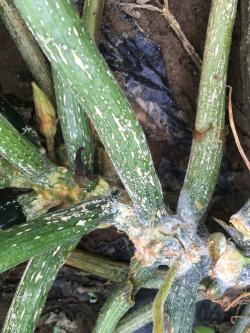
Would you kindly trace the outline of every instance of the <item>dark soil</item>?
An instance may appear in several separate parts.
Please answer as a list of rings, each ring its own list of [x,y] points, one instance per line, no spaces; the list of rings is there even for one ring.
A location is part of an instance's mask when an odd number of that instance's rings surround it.
[[[163,17],[158,14],[144,10],[136,10],[133,15],[137,17],[133,21],[125,19],[125,15],[118,5],[119,1],[106,0],[104,22],[109,25],[109,29],[120,35],[126,32],[130,37],[134,34],[135,26],[139,26],[146,35],[160,47],[165,63],[169,85],[177,105],[178,109],[182,110],[187,120],[188,127],[192,129],[194,125],[200,74]],[[49,295],[47,302],[37,329],[39,333],[52,332],[57,333],[62,332],[87,333],[91,331],[98,312],[113,286],[109,282],[71,268],[64,266],[60,272]],[[2,93],[25,118],[34,124],[32,106],[31,75],[4,26],[0,22],[0,85]],[[225,135],[225,151],[222,183],[215,195],[209,211],[215,216],[225,220],[242,206],[249,194],[250,182],[249,175],[238,153],[228,126]],[[197,0],[179,1],[169,0],[170,8],[188,38],[195,48],[198,54],[202,57],[208,18],[211,0]],[[241,141],[248,157],[250,156],[249,133],[244,116],[241,112],[241,83],[239,75],[239,55],[240,27],[238,14],[233,40],[228,81],[233,87],[236,120]],[[119,235],[114,232],[94,232],[82,241],[81,246],[89,250],[121,260],[129,260],[133,248],[126,238]],[[0,275],[0,327],[1,325],[22,273],[24,265]],[[135,101],[131,100],[136,113],[144,128],[148,138],[156,168],[168,158],[167,139],[154,141],[148,132],[148,128],[152,129],[153,120],[147,116]],[[171,189],[165,196],[173,201],[172,206],[175,206],[182,178],[175,189]],[[188,160],[188,151],[184,154],[176,157],[176,163],[186,167]],[[164,188],[168,188],[165,177],[161,177]],[[119,81],[123,87],[123,81],[118,77]],[[208,214],[208,222],[211,222]]]

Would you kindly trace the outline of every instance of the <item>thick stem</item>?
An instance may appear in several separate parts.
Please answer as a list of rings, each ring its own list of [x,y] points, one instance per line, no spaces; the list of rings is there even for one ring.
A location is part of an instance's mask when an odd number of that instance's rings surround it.
[[[129,265],[125,263],[116,261],[106,258],[84,251],[80,250],[76,250],[71,253],[66,262],[67,265],[80,269],[113,281],[120,283],[126,280],[129,270]]]
[[[38,194],[33,191],[33,192],[26,193],[18,196],[17,198],[9,200],[2,200],[0,204],[0,228],[5,229],[9,228],[14,225],[20,224],[32,219],[39,217],[43,214],[46,214],[50,208],[57,206],[62,202],[54,199],[54,201],[49,198],[47,198],[41,194]]]
[[[176,333],[191,333],[192,331],[197,293],[197,288],[201,280],[206,276],[207,276],[210,263],[209,257],[202,257],[198,263],[194,264],[183,274],[176,278],[174,282],[168,297],[165,305],[165,309],[169,317],[169,331]]]
[[[0,114],[0,154],[19,171],[26,177],[39,187],[52,192],[53,191],[54,195],[60,197],[67,197],[74,200],[80,197],[80,190],[74,181],[71,174],[64,168],[58,167],[47,159],[45,156],[41,155],[37,148],[34,146],[18,133],[16,129]]]
[[[71,253],[66,262],[66,265],[68,265],[107,279],[119,283],[124,282],[128,276],[129,272],[129,264],[123,262],[119,262],[100,256],[91,253],[87,251],[80,250],[76,250]],[[152,277],[144,283],[143,287],[149,289],[159,289],[164,279],[166,272],[162,270],[156,270]]]
[[[76,170],[76,163],[80,163],[82,157],[83,168],[82,172],[86,171],[89,173],[93,173],[94,144],[90,126],[89,120],[82,108],[82,107],[77,101],[75,97],[70,90],[67,84],[56,71],[53,71],[53,75],[57,102],[57,109],[59,116],[67,152],[71,169],[74,173]],[[80,150],[80,160],[76,161],[77,154]]]
[[[153,310],[152,308],[153,316],[153,333],[164,333],[166,330],[164,318],[164,308],[165,302],[170,291],[173,283],[176,277],[179,267],[179,263],[175,263],[172,267],[171,266],[167,273],[163,283],[160,289],[157,294],[153,304]]]
[[[0,157],[0,188],[16,187],[19,188],[32,188],[32,184],[29,179],[22,174],[7,161]],[[35,132],[29,127],[25,124],[23,120],[15,111],[4,99],[0,98],[0,114],[4,117],[19,131],[22,136],[31,141],[38,147],[39,143]]]
[[[115,166],[125,186],[135,205],[141,220],[147,224],[158,219],[164,211],[162,192],[159,180],[156,175],[143,132],[136,119],[134,113],[94,44],[89,38],[76,14],[66,0],[62,0],[54,2],[46,2],[39,0],[35,2],[31,0],[15,0],[16,5],[36,38],[55,68],[70,87],[83,107],[87,104],[86,110]]]
[[[2,331],[2,333],[32,333],[34,330],[45,302],[47,294],[51,287],[55,277],[59,269],[62,265],[67,255],[71,252],[75,245],[75,241],[71,242],[65,243],[57,253],[48,260],[48,253],[46,252],[30,260],[23,275],[16,293],[17,297],[14,298],[4,324]]]
[[[107,198],[93,200],[85,203],[80,203],[72,207],[48,214],[42,217],[30,221],[26,223],[7,230],[0,233],[0,250],[1,252],[0,273],[38,254],[54,248],[53,254],[56,256],[58,251],[63,247],[63,243],[69,240],[75,240],[94,229],[99,223],[105,220],[114,218],[115,212],[116,202],[112,201],[111,197],[105,197]]]
[[[16,129],[0,114],[0,134],[1,132],[0,151],[1,155],[20,171],[26,176],[32,180],[38,178],[40,182],[44,183],[42,175],[45,170],[47,170],[47,173],[53,170],[53,164],[48,161],[45,157],[41,155],[35,147],[18,133]]]
[[[232,215],[229,222],[235,227],[235,229],[241,233],[243,238],[243,241],[250,241],[250,198],[245,204],[236,214]]]
[[[117,287],[109,297],[105,303],[98,316],[97,322],[95,327],[92,333],[113,333],[115,330],[120,320],[126,313],[134,304],[134,297],[139,290],[154,276],[156,270],[147,269],[138,267],[138,271],[133,275],[129,275],[129,279],[122,284]],[[130,269],[130,273],[134,270]]]
[[[119,321],[128,310],[134,305],[134,301],[131,298],[131,294],[133,287],[132,283],[129,281],[123,284],[118,286],[111,294],[101,310],[100,314],[98,315],[98,319],[95,327],[92,333],[113,333]]]
[[[30,193],[24,194],[18,197],[18,202],[21,207],[23,212],[26,217],[27,221],[32,219],[37,218],[46,213],[52,208],[57,206],[61,204],[61,200],[52,200],[52,198],[45,196],[41,193],[32,192]]]
[[[97,41],[99,40],[99,37],[101,25],[101,21],[104,7],[104,0],[92,0],[90,1],[85,1],[84,9],[82,18],[83,20],[84,25],[88,32],[92,40]]]
[[[115,333],[132,333],[146,325],[152,322],[152,311],[153,301],[150,301],[146,304],[141,306],[130,312],[123,317],[120,321],[115,331]]]
[[[0,189],[13,187],[18,188],[32,188],[32,183],[17,170],[8,162],[2,158],[0,158]]]
[[[49,66],[40,48],[34,39],[31,33],[29,32],[18,11],[14,5],[12,0],[0,0],[0,14],[5,24],[5,25],[16,44],[18,49],[29,68],[34,78],[39,85],[50,99],[54,101],[54,93],[52,80]]]
[[[230,329],[229,333],[247,333],[249,332],[250,324],[250,305],[248,304],[247,303],[244,310],[240,316],[237,320],[235,325]]]
[[[69,160],[70,168],[76,173],[76,177],[78,177],[78,172],[83,173],[86,171],[91,174],[93,171],[93,162],[95,150],[93,134],[89,120],[82,106],[77,101],[74,95],[57,72],[53,69],[53,74],[59,117],[65,144]],[[98,40],[103,8],[102,0],[98,0],[97,3],[94,1],[86,1],[83,12],[83,16],[86,29],[92,40],[96,42]],[[76,164],[82,164],[80,167]],[[79,156],[76,155],[80,151]],[[75,161],[77,157],[79,161]]]
[[[198,222],[207,208],[214,190],[216,184],[221,162],[223,147],[225,108],[225,95],[228,60],[237,5],[237,0],[213,0],[212,5],[207,32],[206,42],[204,54],[198,101],[198,105],[193,142],[187,173],[178,204],[177,213],[185,220],[192,222]]]

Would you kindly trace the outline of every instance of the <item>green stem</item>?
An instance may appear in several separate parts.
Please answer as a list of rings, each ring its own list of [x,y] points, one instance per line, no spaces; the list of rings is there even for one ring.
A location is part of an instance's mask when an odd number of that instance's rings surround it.
[[[1,189],[5,188],[9,188],[13,187],[18,188],[32,188],[32,183],[17,170],[8,162],[2,158],[0,158],[0,187]]]
[[[48,210],[59,205],[60,205],[61,201],[59,200],[52,200],[50,197],[48,198],[42,194],[37,194],[36,192],[32,192],[30,193],[24,194],[18,197],[18,202],[19,204],[22,208],[23,213],[26,217],[28,221],[29,220],[40,217],[42,215],[48,212]]]
[[[34,144],[38,150],[41,147],[36,134],[32,129],[25,124],[23,120],[16,112],[9,103],[7,103],[4,99],[0,98],[0,113],[2,117],[3,121],[7,120],[7,124],[14,126],[15,128],[20,134],[15,131],[13,132],[17,137],[19,141],[23,142],[25,146],[26,140],[34,143]],[[0,188],[8,187],[27,188],[31,188],[35,185],[31,181],[4,159],[0,157]],[[39,152],[38,154],[39,158],[40,156]],[[10,121],[11,125],[8,123]],[[14,154],[9,154],[10,156]]]
[[[164,305],[173,283],[179,269],[179,263],[175,263],[177,264],[172,265],[168,271],[161,287],[157,294],[153,304],[153,310],[152,308],[153,316],[153,333],[163,333],[167,330],[166,329],[164,321]]]
[[[229,333],[247,333],[249,332],[250,324],[250,305],[248,304],[247,304],[244,309],[244,310],[240,316],[237,320],[235,325],[230,329]]]
[[[64,244],[55,256],[50,257],[48,266],[48,253],[46,252],[30,260],[23,275],[16,293],[17,297],[14,298],[4,324],[2,331],[2,333],[11,333],[16,332],[29,333],[33,332],[42,310],[47,296],[47,293],[50,289],[57,273],[59,269],[62,265],[67,255],[71,252],[75,245],[75,240]]]
[[[150,280],[155,273],[155,270],[142,268],[139,268],[137,272],[132,276],[130,276],[128,280],[122,284],[118,286],[108,298],[100,312],[98,316],[97,322],[95,327],[92,333],[113,333],[115,330],[120,320],[126,313],[134,304],[134,297],[139,290]],[[130,268],[130,272],[132,271]]]
[[[60,76],[56,71],[53,71],[54,84],[57,102],[57,109],[59,116],[63,134],[65,144],[70,164],[71,170],[74,172],[76,169],[76,155],[79,149],[83,148],[81,155],[83,163],[84,171],[87,171],[87,173],[93,173],[94,144],[93,139],[89,122],[89,120],[86,115],[81,106],[77,101],[74,95],[73,95],[65,81]]]
[[[118,286],[111,294],[108,298],[100,312],[98,318],[96,325],[92,333],[113,333],[119,321],[128,310],[134,305],[134,301],[131,298],[131,293],[134,286],[128,281],[123,284]]]
[[[208,206],[216,184],[221,162],[223,150],[224,121],[225,115],[225,93],[228,63],[231,41],[237,6],[237,0],[213,0],[209,18],[200,85],[199,91],[197,112],[193,142],[188,168],[184,184],[179,199],[177,211],[180,216],[185,220],[192,223],[200,220]]]
[[[81,250],[74,250],[68,258],[66,262],[67,265],[71,266],[104,278],[108,279],[117,283],[124,282],[128,275],[129,271],[129,264],[123,262],[119,262]],[[166,272],[162,270],[156,270],[152,277],[143,284],[143,287],[149,289],[159,289],[162,283],[165,276]]]
[[[4,200],[0,206],[0,224],[1,228],[6,229],[12,225],[20,224],[27,221],[38,217],[42,215],[42,214],[46,214],[49,209],[53,207],[57,206],[61,203],[55,200],[53,201],[47,198],[40,194],[38,194],[33,191],[18,196],[17,198],[8,201]]]
[[[83,163],[84,170],[91,174],[93,171],[93,162],[95,150],[94,141],[92,132],[89,120],[84,110],[87,106],[83,108],[77,101],[73,93],[69,89],[68,85],[66,85],[64,81],[57,72],[53,69],[53,75],[57,101],[58,111],[61,126],[71,169],[77,172],[76,167],[76,154],[80,147],[84,149],[81,153],[81,159]],[[93,15],[89,11],[89,7],[91,7],[94,1],[86,1],[83,13],[84,19],[87,23],[86,28],[90,35],[93,41],[97,41],[92,32],[99,32],[100,27],[97,18],[101,20],[102,14],[100,6],[95,8],[97,16]],[[98,0],[98,3],[103,2]]]
[[[93,173],[93,162],[95,149],[93,137],[89,120],[84,110],[87,106],[84,108],[78,103],[73,93],[69,90],[68,86],[56,71],[53,71],[54,82],[57,101],[58,111],[64,139],[71,169],[75,172],[76,166],[76,154],[79,148],[85,148],[81,154],[84,168],[89,173]],[[102,15],[104,4],[103,0],[94,1],[86,1],[83,12],[83,19],[84,25],[90,36],[93,41],[98,41]]]
[[[246,266],[250,265],[250,257],[248,257],[244,256],[244,262],[245,260],[244,266]]]
[[[69,197],[74,199],[80,195],[79,190],[70,173],[64,168],[58,167],[46,158],[45,156],[41,155],[37,148],[30,143],[26,138],[22,137],[12,125],[0,114],[0,153],[4,158],[33,183],[44,189],[51,191],[60,197],[68,195]]]
[[[152,311],[153,301],[150,301],[146,304],[141,306],[134,309],[135,310],[132,309],[121,319],[115,331],[115,333],[132,333],[148,324],[152,322]]]
[[[236,230],[240,232],[243,238],[243,241],[249,241],[250,239],[250,198],[244,205],[236,214],[232,215],[229,222],[233,225]]]
[[[82,19],[85,27],[89,34],[91,39],[94,41],[98,41],[99,39],[100,30],[101,26],[101,22],[104,6],[104,0],[92,0],[90,1],[85,1],[85,2]]]
[[[66,262],[67,265],[77,268],[113,281],[120,283],[125,281],[129,271],[129,265],[125,263],[116,261],[106,258],[81,250],[74,250],[68,258]]]
[[[31,33],[29,32],[18,11],[14,5],[12,0],[0,0],[0,15],[4,22],[6,27],[16,44],[18,49],[29,68],[34,78],[39,85],[50,99],[54,101],[54,96],[53,85],[49,66],[40,48],[34,39]]]
[[[165,310],[169,316],[169,330],[175,333],[191,333],[192,329],[195,311],[195,307],[197,296],[197,289],[200,282],[203,278],[207,276],[210,264],[210,258],[203,256],[200,261],[194,264],[189,268],[181,275],[176,278],[171,289],[165,304]]]
[[[45,53],[52,63],[55,69],[72,89],[82,107],[87,105],[86,110],[117,170],[137,210],[141,221],[148,224],[160,218],[164,210],[163,200],[160,182],[156,175],[145,137],[132,109],[118,85],[94,44],[89,38],[87,33],[82,27],[81,22],[69,4],[67,0],[50,1],[46,2],[39,0],[35,2],[31,0],[15,0],[16,5]]]
[[[39,153],[37,149],[18,133],[16,129],[0,114],[0,151],[1,155],[26,176],[31,179],[38,179],[38,182],[44,184],[44,171],[47,170],[46,176],[54,167],[53,167],[52,163]]]
[[[0,265],[0,273],[38,254],[54,248],[53,252],[54,256],[62,249],[63,243],[69,240],[75,240],[94,229],[99,223],[110,218],[114,218],[115,212],[115,204],[110,197],[94,200],[84,203],[80,203],[72,207],[54,212],[7,230],[0,232],[0,251],[2,255]]]

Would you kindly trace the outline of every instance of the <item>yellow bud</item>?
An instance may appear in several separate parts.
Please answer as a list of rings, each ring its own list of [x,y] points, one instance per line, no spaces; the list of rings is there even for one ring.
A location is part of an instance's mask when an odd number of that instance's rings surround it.
[[[40,132],[44,135],[46,141],[48,153],[51,159],[55,162],[56,158],[54,150],[54,138],[57,128],[57,122],[56,113],[52,104],[43,91],[39,87],[35,82],[32,82],[33,94],[34,101],[36,114],[38,119]]]
[[[32,82],[33,94],[34,101],[36,114],[39,122],[39,128],[42,134],[46,137],[50,137],[55,135],[57,126],[57,122],[56,113],[53,106],[50,101],[44,93],[35,82]]]

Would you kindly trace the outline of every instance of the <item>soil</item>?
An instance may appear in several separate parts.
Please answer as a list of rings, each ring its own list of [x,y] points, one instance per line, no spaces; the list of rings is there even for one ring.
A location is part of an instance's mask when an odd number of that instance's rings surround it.
[[[60,271],[48,298],[46,305],[38,325],[37,332],[62,332],[85,333],[90,332],[96,319],[97,314],[113,286],[110,282],[65,266]],[[185,115],[189,127],[194,128],[195,113],[200,74],[183,48],[181,44],[163,17],[156,13],[145,10],[137,10],[132,13],[135,21],[146,35],[160,47],[165,63],[169,85],[178,107]],[[0,60],[0,85],[2,94],[6,97],[29,122],[35,122],[32,118],[33,113],[31,83],[32,77],[3,24],[0,22],[0,43],[1,47]],[[211,225],[210,215],[226,220],[236,211],[240,208],[249,195],[250,182],[249,175],[240,157],[228,126],[225,135],[225,159],[228,165],[227,174],[229,179],[230,191],[218,191],[214,197],[207,218]],[[179,1],[169,0],[170,9],[201,58],[203,53],[207,23],[211,2],[210,0],[197,0]],[[240,18],[238,13],[233,36],[233,43],[230,60],[228,83],[233,86],[233,96],[235,108],[235,118],[241,141],[247,155],[250,156],[249,129],[241,110],[241,83],[239,72]],[[121,260],[129,260],[133,250],[132,246],[124,235],[122,237],[113,230],[112,232],[96,232],[91,234],[80,243],[83,248]],[[0,275],[0,327],[3,322],[7,310],[21,276],[24,266],[24,265]],[[125,32],[129,35],[133,35],[135,26],[130,20],[126,20],[124,12],[120,8],[118,0],[106,0],[104,16],[104,22],[108,22],[111,31],[121,34]],[[155,141],[147,134],[147,121],[152,122],[132,99],[135,111],[144,126],[156,167],[165,159],[167,140]],[[186,166],[188,159],[188,153],[184,156],[178,156],[177,162]],[[174,196],[173,208],[178,196],[178,191]],[[82,1],[74,1],[80,5]],[[126,1],[132,3],[136,1]],[[162,181],[164,187],[164,177]]]

